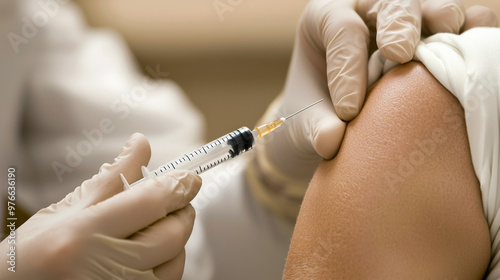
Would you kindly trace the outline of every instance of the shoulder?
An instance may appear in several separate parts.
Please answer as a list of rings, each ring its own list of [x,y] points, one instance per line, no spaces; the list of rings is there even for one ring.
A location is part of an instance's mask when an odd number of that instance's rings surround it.
[[[359,116],[349,124],[340,150],[336,158],[321,164],[309,186],[301,208],[290,249],[285,276],[290,275],[299,276],[307,267],[308,273],[318,273],[319,279],[338,278],[408,279],[464,277],[480,279],[488,266],[490,251],[489,231],[483,214],[479,187],[472,166],[462,110],[458,102],[421,64],[412,62],[395,68],[389,72],[373,87]]]

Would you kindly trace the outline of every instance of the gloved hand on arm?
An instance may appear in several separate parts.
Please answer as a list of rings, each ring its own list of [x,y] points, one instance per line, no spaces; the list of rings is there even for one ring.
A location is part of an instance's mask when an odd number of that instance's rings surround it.
[[[142,134],[133,134],[113,164],[104,164],[96,175],[89,179],[59,202],[39,211],[16,231],[16,272],[10,272],[5,268],[0,271],[0,278],[19,279],[181,279],[184,267],[184,246],[190,235],[194,224],[195,211],[189,203],[197,193],[201,185],[201,178],[192,172],[178,171],[146,181],[142,184],[125,192],[120,177],[121,172],[131,183],[141,178],[140,168],[147,165],[150,157],[149,143]],[[6,252],[11,245],[5,240],[0,244],[1,252]],[[2,264],[6,265],[6,254],[2,254]]]
[[[405,63],[412,59],[422,31],[425,35],[441,32],[457,33],[476,26],[494,26],[498,24],[496,15],[488,8],[477,6],[472,7],[466,11],[461,0],[312,0],[307,6],[301,17],[297,31],[293,54],[284,90],[270,106],[259,123],[263,123],[288,114],[324,97],[324,101],[287,122],[284,127],[276,131],[261,149],[257,149],[257,155],[247,170],[247,177],[254,195],[269,208],[290,219],[295,219],[309,180],[320,161],[324,159],[332,159],[336,154],[343,138],[346,123],[357,116],[363,104],[367,87],[369,55],[377,50],[386,58],[399,63]]]

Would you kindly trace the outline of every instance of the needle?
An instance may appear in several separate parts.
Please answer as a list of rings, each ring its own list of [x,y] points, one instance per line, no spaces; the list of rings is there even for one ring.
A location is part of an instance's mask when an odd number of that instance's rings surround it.
[[[292,117],[309,108],[317,104],[322,101],[323,101],[323,98],[319,100],[299,110],[294,113],[293,113],[285,118],[285,120],[286,120]]]

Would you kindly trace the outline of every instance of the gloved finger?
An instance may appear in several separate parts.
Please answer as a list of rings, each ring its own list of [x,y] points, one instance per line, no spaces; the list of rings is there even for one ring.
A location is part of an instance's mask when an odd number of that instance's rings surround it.
[[[282,162],[279,167],[280,171],[294,178],[306,178],[310,177],[321,160],[325,158],[330,159],[336,154],[342,140],[346,124],[338,118],[334,111],[332,103],[326,100],[305,111],[295,118],[290,119],[286,124],[286,129],[278,130],[267,141],[269,141],[265,149],[266,155],[271,162]],[[295,111],[299,108],[297,103],[292,107],[276,108],[279,103],[279,99],[274,101],[266,114],[276,111],[281,112],[275,115],[282,116],[287,113]],[[309,104],[316,100],[303,99],[303,104]],[[289,143],[293,146],[292,150],[288,145],[282,145],[279,143]],[[283,155],[287,155],[287,160],[283,163]],[[312,94],[315,95],[313,90]]]
[[[385,57],[393,61],[401,63],[405,63],[409,61],[413,58],[417,45],[420,39],[421,31],[421,26],[422,20],[420,2],[417,0],[398,0],[396,1],[378,1],[381,3],[377,7],[377,44],[380,51]]]
[[[90,180],[83,183],[82,186],[86,199],[89,199],[91,203],[96,203],[104,200],[122,191],[123,189],[123,183],[120,178],[120,173],[122,173],[129,182],[134,182],[142,177],[141,166],[147,166],[151,156],[151,151],[149,143],[145,136],[139,133],[131,135],[119,156],[115,158],[113,164],[105,164],[100,168],[99,173]],[[91,195],[93,199],[86,198]]]
[[[345,128],[346,124],[344,122],[337,118],[329,103],[327,102],[321,102],[313,112],[312,110],[310,116],[308,119],[308,125],[309,127],[307,136],[308,136],[314,148],[319,155],[325,159],[332,159],[337,153],[343,138]]]
[[[465,21],[465,7],[462,0],[424,0],[422,3],[422,9],[423,29],[426,34],[433,34],[445,32],[458,34],[460,31]]]
[[[465,17],[465,23],[463,27],[463,31],[466,31],[472,28],[477,27],[498,27],[498,17],[496,13],[491,9],[483,6],[476,5],[467,9]]]
[[[181,253],[192,231],[195,217],[195,210],[189,203],[187,206],[174,212],[169,214],[152,225],[145,229],[138,232],[128,239],[135,244],[132,248],[134,255],[130,256],[125,256],[124,263],[128,264],[132,267],[139,270],[147,270],[158,266],[174,258]]]
[[[98,204],[87,208],[79,223],[84,224],[83,228],[87,227],[105,235],[121,238],[125,238],[142,229],[150,225],[174,211],[185,207],[195,196],[198,192],[201,186],[201,178],[193,172],[183,170],[179,170],[151,179],[145,181],[140,185],[129,190],[118,194]]]
[[[174,280],[181,279],[181,278],[183,274],[185,263],[185,250],[182,250],[182,252],[174,258],[167,262],[159,266],[154,269],[154,274],[159,278],[157,279],[168,280]]]
[[[83,275],[89,276],[89,279],[134,279],[157,280],[152,268],[143,270],[135,268],[129,264],[134,255],[136,260],[144,256],[139,255],[135,250],[137,246],[134,242],[126,239],[116,238],[100,234],[92,234],[87,237],[85,244],[85,253],[81,257],[92,264],[92,274],[89,275],[88,266],[78,266],[74,272],[74,276],[69,279],[79,279]],[[78,243],[73,246],[84,246]]]
[[[149,143],[145,136],[139,133],[134,133],[127,141],[120,154],[114,160],[112,164],[106,163],[101,166],[98,173],[91,178],[83,182],[81,186],[76,188],[73,192],[69,194],[57,204],[50,207],[54,209],[56,208],[67,207],[77,202],[82,203],[82,208],[84,208],[97,203],[115,195],[123,190],[123,184],[119,176],[122,172],[126,178],[130,180],[129,182],[134,182],[142,177],[141,166],[147,166],[150,158],[151,152]]]
[[[369,34],[368,29],[363,21],[354,9],[355,1],[346,1],[316,1],[308,6],[301,19],[301,27],[308,29],[299,34],[299,38],[304,37],[302,41],[312,40],[314,45],[320,48],[320,52],[326,51],[326,67],[328,87],[333,104],[338,117],[346,121],[351,120],[358,115],[364,101],[366,87]],[[307,43],[300,43],[301,47],[307,48]],[[317,53],[317,51],[309,51],[305,49],[305,53]],[[316,60],[325,59],[319,55]]]

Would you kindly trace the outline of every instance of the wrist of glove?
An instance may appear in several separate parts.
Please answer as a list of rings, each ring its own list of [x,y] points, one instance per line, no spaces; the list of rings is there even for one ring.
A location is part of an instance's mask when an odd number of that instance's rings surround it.
[[[268,159],[265,146],[257,150],[258,155],[247,166],[245,173],[250,190],[254,197],[259,201],[268,209],[279,216],[293,223],[298,215],[299,211],[309,180],[294,179],[289,177],[275,166],[273,162]]]

